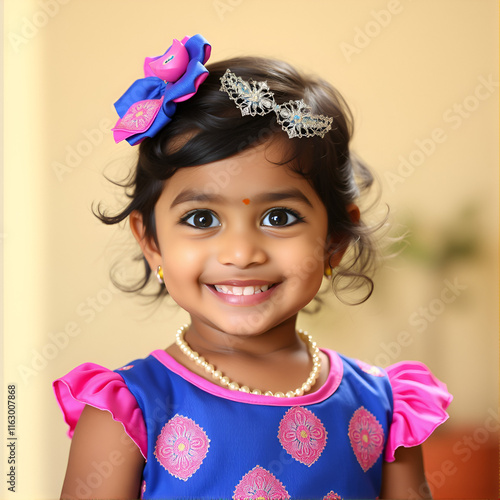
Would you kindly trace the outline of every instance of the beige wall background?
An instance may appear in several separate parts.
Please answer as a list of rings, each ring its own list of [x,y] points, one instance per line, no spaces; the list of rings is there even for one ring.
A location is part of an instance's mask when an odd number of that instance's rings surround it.
[[[103,227],[91,214],[91,203],[101,200],[111,208],[119,206],[118,192],[102,175],[122,175],[134,161],[135,151],[127,144],[114,145],[109,128],[117,121],[112,104],[140,74],[144,57],[162,54],[175,38],[201,33],[212,43],[212,61],[243,54],[255,54],[285,59],[306,71],[316,73],[334,83],[351,105],[356,121],[354,148],[379,174],[383,202],[391,206],[391,224],[400,231],[410,230],[409,245],[377,274],[375,295],[363,306],[349,307],[330,297],[318,315],[301,315],[300,325],[314,334],[320,344],[382,366],[404,359],[418,359],[428,364],[438,377],[446,381],[454,397],[449,426],[482,425],[489,416],[498,419],[498,6],[494,0],[319,0],[307,3],[299,0],[185,0],[181,2],[154,0],[5,0],[4,5],[4,104],[3,353],[4,397],[8,383],[17,386],[17,498],[41,499],[58,497],[69,450],[66,428],[52,394],[51,381],[83,362],[92,361],[113,368],[169,344],[186,317],[172,305],[151,306],[136,297],[125,296],[111,285],[108,270],[119,256],[135,250],[125,229]],[[2,433],[6,430],[6,414],[3,410]]]

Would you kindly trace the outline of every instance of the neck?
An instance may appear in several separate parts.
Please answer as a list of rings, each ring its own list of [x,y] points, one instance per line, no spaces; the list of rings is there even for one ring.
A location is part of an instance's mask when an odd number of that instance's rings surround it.
[[[176,344],[180,351],[198,367],[203,369],[207,373],[211,375],[219,384],[230,389],[255,394],[263,394],[262,390],[256,388],[252,389],[247,385],[241,385],[217,368],[199,352],[193,349],[184,338],[188,325],[182,327],[177,331],[176,340]],[[319,350],[309,334],[302,331],[297,331],[296,336],[300,337],[311,358],[312,368],[306,381],[296,388],[285,392],[282,390],[275,392],[269,389],[265,390],[265,395],[279,397],[291,397],[300,396],[309,391],[315,386],[321,371],[321,362]],[[278,367],[278,371],[275,375],[281,376],[285,375],[284,379],[280,380],[278,384],[289,383],[286,373],[291,367],[290,358],[293,358],[293,353],[288,346],[279,349],[279,355],[275,355],[277,351],[275,349],[272,353],[274,356],[272,363],[269,358],[265,358],[265,363],[272,365],[274,372]],[[248,362],[248,352],[242,357],[240,349],[239,356],[241,363]],[[236,351],[232,348],[229,352],[233,362]],[[251,366],[247,373],[255,372],[256,366]],[[295,351],[295,353],[304,349],[296,350],[293,341],[290,345]],[[237,370],[242,374],[241,365],[239,362]],[[283,355],[288,358],[283,366]],[[210,356],[215,355],[215,351],[210,351]],[[261,363],[264,359],[261,355],[259,359]],[[227,360],[228,357],[225,352],[224,356]]]
[[[201,351],[207,354],[226,355],[234,356],[238,355],[261,358],[267,358],[277,354],[281,354],[287,351],[302,350],[304,346],[296,332],[296,323],[297,315],[264,332],[255,331],[249,334],[236,334],[228,333],[202,323],[195,318],[191,318],[191,324],[185,335],[185,339],[194,350]]]

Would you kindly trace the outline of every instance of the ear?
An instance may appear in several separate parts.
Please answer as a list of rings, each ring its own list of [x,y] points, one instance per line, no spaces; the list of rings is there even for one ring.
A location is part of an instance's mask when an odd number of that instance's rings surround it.
[[[137,211],[133,211],[129,217],[129,222],[132,233],[140,246],[143,254],[152,270],[155,270],[158,266],[162,264],[162,256],[157,244],[152,238],[146,235],[145,227],[141,213]]]
[[[338,240],[329,239],[327,251],[325,253],[325,269],[333,269],[339,265],[348,247],[348,243],[349,242],[342,238]],[[346,209],[353,224],[358,224],[360,219],[360,212],[359,207],[355,204],[348,204]]]
[[[359,208],[356,204],[352,203],[348,205],[347,205],[346,209],[351,220],[354,225],[358,224],[360,219],[360,212]]]

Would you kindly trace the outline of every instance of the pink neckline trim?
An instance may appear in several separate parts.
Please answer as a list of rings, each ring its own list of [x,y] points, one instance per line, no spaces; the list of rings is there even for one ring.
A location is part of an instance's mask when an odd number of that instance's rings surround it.
[[[333,394],[339,386],[343,375],[343,364],[338,354],[334,351],[327,349],[320,349],[326,354],[329,359],[330,365],[330,370],[326,381],[323,386],[313,393],[307,394],[303,396],[291,398],[278,398],[270,396],[248,394],[238,391],[233,391],[219,386],[192,372],[178,362],[163,350],[156,350],[151,353],[158,361],[170,370],[202,390],[213,395],[226,399],[238,402],[261,405],[274,406],[285,406],[308,405],[322,402]]]

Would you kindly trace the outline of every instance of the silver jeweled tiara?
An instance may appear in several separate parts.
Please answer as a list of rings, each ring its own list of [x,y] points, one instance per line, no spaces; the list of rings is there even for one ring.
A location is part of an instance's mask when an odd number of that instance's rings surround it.
[[[302,100],[291,100],[282,104],[277,104],[274,99],[274,94],[269,88],[266,81],[245,81],[227,69],[225,73],[220,79],[222,84],[220,90],[226,92],[240,110],[243,116],[264,115],[274,111],[276,113],[277,121],[290,138],[299,137],[312,137],[317,135],[322,138],[331,128],[332,118],[321,115],[311,115],[311,108]]]

